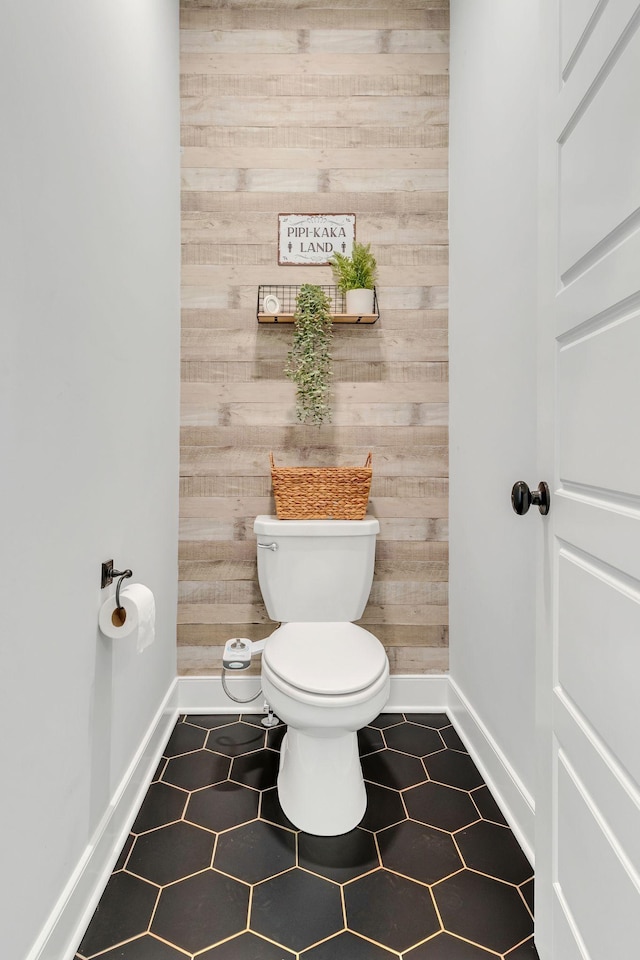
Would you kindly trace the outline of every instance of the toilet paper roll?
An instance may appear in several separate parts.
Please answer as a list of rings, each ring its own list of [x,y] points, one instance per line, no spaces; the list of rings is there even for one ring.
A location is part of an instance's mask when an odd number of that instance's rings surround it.
[[[136,632],[137,649],[139,653],[152,643],[155,638],[155,599],[151,590],[142,584],[131,584],[120,591],[120,609],[116,609],[115,595],[108,598],[103,604],[99,613],[99,627],[104,636],[111,639],[127,638]]]

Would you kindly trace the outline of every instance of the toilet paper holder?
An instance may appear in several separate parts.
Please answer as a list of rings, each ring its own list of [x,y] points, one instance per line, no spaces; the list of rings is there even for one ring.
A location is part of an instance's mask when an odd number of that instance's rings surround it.
[[[101,564],[101,588],[103,589],[112,583],[114,578],[119,578],[116,588],[116,609],[120,609],[120,592],[122,581],[126,578],[132,577],[132,569],[127,569],[120,571],[113,569],[113,560],[109,560]]]

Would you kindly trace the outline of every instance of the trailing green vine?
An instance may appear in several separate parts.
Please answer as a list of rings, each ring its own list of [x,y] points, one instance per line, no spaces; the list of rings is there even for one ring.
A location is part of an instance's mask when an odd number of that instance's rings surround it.
[[[288,354],[285,375],[296,384],[296,411],[299,422],[318,425],[331,420],[330,387],[332,372],[330,348],[333,332],[333,324],[329,298],[318,285],[302,284],[296,299],[293,344]]]

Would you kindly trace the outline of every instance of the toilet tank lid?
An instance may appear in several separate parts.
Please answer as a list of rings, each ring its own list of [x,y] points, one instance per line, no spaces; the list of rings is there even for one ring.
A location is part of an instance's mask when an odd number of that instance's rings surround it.
[[[344,536],[375,535],[380,529],[378,518],[368,515],[363,520],[280,520],[275,516],[261,515],[256,517],[254,524],[254,533],[272,536]]]

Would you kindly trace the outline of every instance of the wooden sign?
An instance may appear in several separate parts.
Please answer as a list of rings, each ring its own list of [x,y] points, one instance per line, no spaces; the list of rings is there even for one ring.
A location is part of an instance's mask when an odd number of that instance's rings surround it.
[[[279,214],[279,230],[278,261],[279,265],[327,265],[332,255],[337,252],[350,256],[355,238],[355,214]]]

